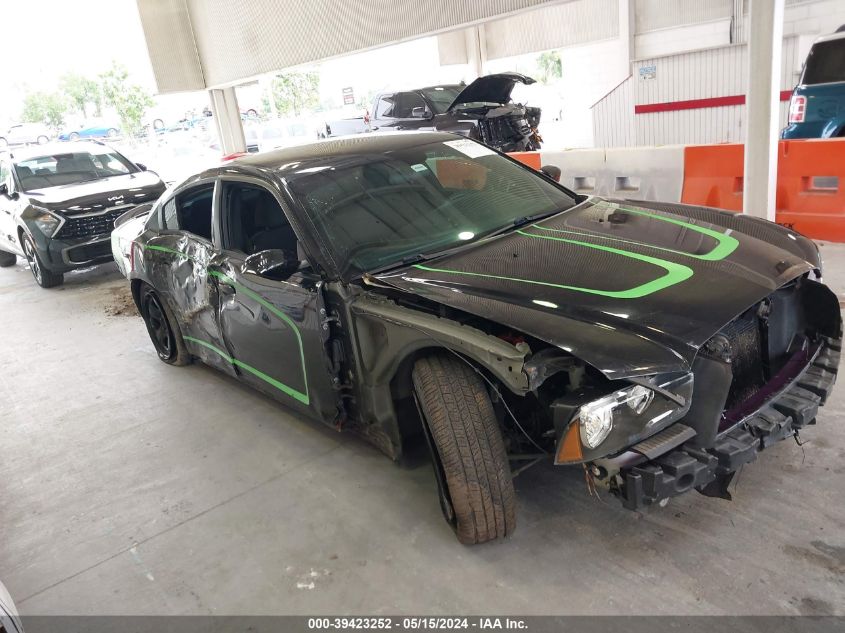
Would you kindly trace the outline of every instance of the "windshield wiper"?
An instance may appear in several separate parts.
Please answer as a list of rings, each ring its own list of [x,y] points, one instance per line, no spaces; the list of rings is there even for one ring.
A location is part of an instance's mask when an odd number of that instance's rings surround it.
[[[429,255],[420,253],[404,257],[400,260],[391,263],[367,272],[364,274],[371,276],[382,274],[391,270],[408,266],[420,263],[440,254],[440,253]]]
[[[482,237],[494,237],[517,229],[532,223],[558,214],[567,209],[556,209],[546,212],[515,218],[509,223],[501,227],[481,236]]]

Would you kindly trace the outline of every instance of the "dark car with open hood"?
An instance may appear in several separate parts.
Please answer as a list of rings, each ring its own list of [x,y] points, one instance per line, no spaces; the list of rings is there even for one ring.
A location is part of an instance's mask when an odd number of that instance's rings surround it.
[[[537,129],[540,121],[541,108],[512,102],[511,95],[516,84],[532,85],[536,80],[518,73],[508,72],[479,77],[468,85],[460,84],[441,85],[411,90],[387,92],[375,96],[372,108],[371,131],[427,130],[453,132],[482,142],[502,152],[540,150],[541,139]],[[333,133],[330,125],[328,132]]]
[[[64,272],[112,260],[110,237],[115,219],[136,205],[157,199],[166,189],[159,176],[142,165],[134,163],[112,148],[97,142],[76,142],[71,144],[42,145],[0,153],[0,268],[14,265],[17,255],[25,257],[37,283],[45,289],[63,284]]]
[[[733,474],[775,441],[795,437],[811,425],[831,391],[838,370],[842,329],[837,297],[822,283],[821,261],[815,243],[788,229],[756,218],[699,207],[580,196],[480,143],[455,135],[431,132],[357,136],[244,157],[189,178],[162,197],[128,240],[128,270],[132,291],[160,360],[177,366],[199,360],[268,394],[306,416],[366,438],[394,460],[403,460],[416,445],[430,450],[444,515],[462,543],[477,543],[509,535],[517,525],[513,477],[530,465],[545,460],[582,469],[591,488],[607,490],[636,510],[691,490],[725,498]]]

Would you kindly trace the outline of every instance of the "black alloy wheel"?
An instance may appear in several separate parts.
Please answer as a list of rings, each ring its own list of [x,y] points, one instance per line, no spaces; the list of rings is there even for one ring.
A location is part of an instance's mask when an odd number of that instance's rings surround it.
[[[142,307],[148,332],[160,358],[166,362],[172,359],[176,349],[175,338],[172,331],[158,296],[153,292],[145,292]]]

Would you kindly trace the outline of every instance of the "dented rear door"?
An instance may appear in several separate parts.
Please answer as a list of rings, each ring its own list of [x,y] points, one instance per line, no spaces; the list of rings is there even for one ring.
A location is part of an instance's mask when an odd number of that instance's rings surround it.
[[[144,267],[155,288],[162,296],[178,321],[186,344],[192,355],[201,358],[203,362],[233,375],[237,375],[220,333],[217,308],[219,301],[216,284],[209,273],[209,266],[217,253],[218,223],[216,181],[212,179],[194,184],[179,191],[162,204],[161,214],[162,230],[143,244]]]

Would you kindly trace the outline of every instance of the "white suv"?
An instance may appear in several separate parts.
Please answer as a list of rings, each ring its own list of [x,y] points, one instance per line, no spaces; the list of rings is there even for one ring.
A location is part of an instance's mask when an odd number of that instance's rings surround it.
[[[39,144],[46,144],[51,139],[51,133],[48,127],[40,123],[23,123],[11,126],[6,132],[0,133],[0,148],[12,145]]]

